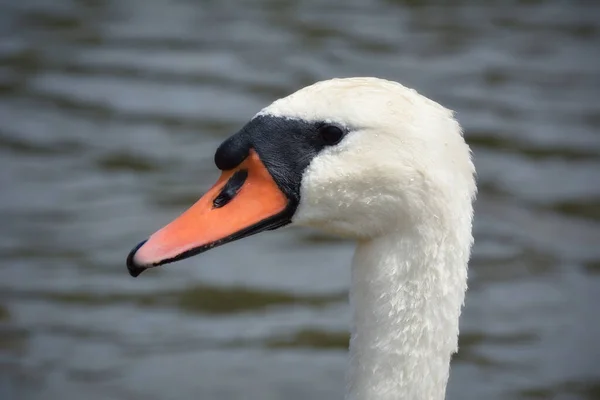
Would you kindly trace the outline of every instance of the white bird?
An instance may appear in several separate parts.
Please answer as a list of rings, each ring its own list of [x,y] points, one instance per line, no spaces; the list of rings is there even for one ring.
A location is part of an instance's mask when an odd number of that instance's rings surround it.
[[[128,256],[127,265],[132,277],[146,269],[188,257],[233,240],[288,224],[308,226],[356,240],[357,246],[352,263],[350,299],[353,310],[346,398],[353,400],[423,399],[436,400],[445,398],[452,354],[457,351],[460,315],[467,286],[467,268],[472,242],[473,203],[476,193],[475,172],[469,148],[451,111],[398,83],[375,78],[346,78],[319,82],[276,101],[261,111],[237,133],[225,141],[216,151],[215,163],[223,172],[216,184],[189,210],[134,248]]]

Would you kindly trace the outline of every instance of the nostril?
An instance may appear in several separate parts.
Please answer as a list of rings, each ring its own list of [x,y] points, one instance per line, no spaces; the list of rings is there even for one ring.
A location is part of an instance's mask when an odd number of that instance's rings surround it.
[[[239,170],[234,173],[227,182],[217,197],[213,201],[213,208],[220,208],[224,206],[230,202],[237,194],[247,179],[248,173],[247,169],[242,169],[244,170]]]

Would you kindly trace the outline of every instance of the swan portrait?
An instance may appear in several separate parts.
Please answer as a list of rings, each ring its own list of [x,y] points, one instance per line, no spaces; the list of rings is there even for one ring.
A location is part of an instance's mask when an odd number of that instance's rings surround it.
[[[460,315],[467,287],[467,268],[472,242],[473,202],[476,194],[475,169],[460,126],[451,111],[398,83],[376,78],[345,78],[319,82],[276,101],[262,110],[235,134],[221,144],[215,154],[215,163],[222,173],[216,184],[182,215],[135,247],[126,260],[131,276],[137,276],[146,269],[183,259],[246,236],[288,225],[306,226],[356,241],[356,248],[351,267],[350,300],[353,312],[347,380],[347,398],[353,400],[421,399],[438,400],[445,398],[451,357],[457,350]]]

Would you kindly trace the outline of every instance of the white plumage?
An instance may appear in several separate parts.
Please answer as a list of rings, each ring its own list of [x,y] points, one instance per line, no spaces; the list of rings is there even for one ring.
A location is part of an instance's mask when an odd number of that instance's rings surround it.
[[[347,398],[354,400],[422,399],[437,400],[444,399],[451,356],[457,350],[459,319],[467,285],[467,267],[472,241],[472,204],[476,193],[475,174],[469,148],[451,111],[397,83],[374,78],[348,78],[319,82],[273,103],[258,114],[308,120],[333,122],[350,128],[350,134],[338,145],[327,149],[314,158],[304,173],[301,186],[301,201],[293,219],[294,224],[315,227],[324,231],[355,239],[358,243],[352,266],[351,303],[354,311],[350,351]]]

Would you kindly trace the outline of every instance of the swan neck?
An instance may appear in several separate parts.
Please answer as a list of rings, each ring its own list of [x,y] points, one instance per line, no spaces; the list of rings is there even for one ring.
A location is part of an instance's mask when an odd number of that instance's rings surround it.
[[[352,269],[351,302],[354,312],[351,336],[347,399],[352,400],[422,399],[433,400],[444,400],[449,373],[451,355],[457,350],[459,318],[466,288],[468,252],[471,239],[470,231],[462,237],[430,229],[428,235],[416,232],[387,236],[359,243],[354,256]]]

